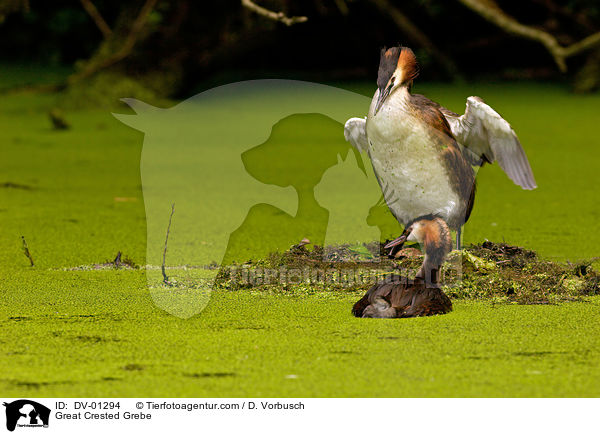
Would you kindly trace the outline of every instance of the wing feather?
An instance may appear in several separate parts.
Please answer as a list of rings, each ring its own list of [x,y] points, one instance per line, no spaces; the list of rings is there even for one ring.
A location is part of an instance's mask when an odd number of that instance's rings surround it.
[[[350,142],[359,152],[366,152],[368,148],[368,141],[366,131],[366,118],[351,118],[346,122],[344,130],[344,134],[346,141]]]
[[[497,162],[511,180],[524,189],[530,190],[537,187],[535,179],[527,157],[523,148],[510,124],[480,98],[472,96],[467,99],[465,115],[459,116],[447,110],[441,111],[447,119],[454,135],[460,144],[487,162]]]

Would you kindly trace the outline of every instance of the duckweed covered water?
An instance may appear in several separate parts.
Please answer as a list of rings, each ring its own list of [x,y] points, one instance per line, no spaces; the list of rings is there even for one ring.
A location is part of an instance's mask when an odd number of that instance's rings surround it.
[[[64,111],[72,129],[53,131],[47,113],[55,104],[54,96],[26,94],[3,96],[0,102],[0,138],[2,153],[0,176],[0,271],[1,368],[0,389],[5,396],[598,396],[600,385],[599,354],[600,306],[598,297],[554,305],[519,305],[489,301],[455,301],[453,314],[407,320],[365,320],[353,318],[350,309],[358,294],[341,292],[215,291],[203,314],[184,321],[157,309],[148,293],[144,269],[73,269],[112,261],[119,250],[136,264],[145,264],[146,230],[139,166],[144,135],[119,123],[105,110]],[[502,241],[537,251],[543,257],[572,261],[599,256],[600,236],[593,226],[600,215],[596,175],[600,146],[597,130],[600,96],[575,96],[555,85],[423,85],[415,89],[460,112],[467,96],[477,93],[507,118],[518,133],[530,159],[540,189],[532,192],[521,191],[496,167],[486,167],[478,174],[478,193],[473,214],[465,229],[465,242]],[[31,267],[22,250],[21,235],[25,236],[36,266]],[[250,244],[241,237],[238,245],[261,251],[260,239]],[[372,86],[362,84],[354,87],[368,94]]]

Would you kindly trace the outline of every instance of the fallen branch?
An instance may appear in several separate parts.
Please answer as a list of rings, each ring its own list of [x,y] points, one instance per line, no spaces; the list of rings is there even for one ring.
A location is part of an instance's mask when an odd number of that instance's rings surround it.
[[[297,23],[305,22],[309,19],[305,16],[298,16],[288,17],[282,12],[275,12],[260,6],[256,4],[251,0],[241,0],[241,4],[246,8],[260,15],[275,21],[283,22],[286,26],[290,26]]]
[[[26,241],[24,237],[25,236],[21,236],[22,240],[24,253],[27,258],[28,258],[32,267],[34,266],[34,261],[30,252]]]
[[[167,251],[168,241],[172,219],[172,217],[174,213],[175,204],[173,203],[166,234],[166,236],[163,253],[163,258],[161,268],[163,279],[163,283],[170,286],[171,284],[169,281],[168,277],[166,274],[165,268],[166,260],[166,255]]]
[[[567,72],[566,59],[580,53],[592,48],[600,44],[600,32],[595,33],[587,37],[580,41],[565,47],[561,46],[555,37],[546,31],[522,24],[499,8],[497,4],[492,0],[458,0],[464,5],[481,16],[485,19],[509,33],[531,40],[537,41],[544,45],[555,61],[561,72]]]

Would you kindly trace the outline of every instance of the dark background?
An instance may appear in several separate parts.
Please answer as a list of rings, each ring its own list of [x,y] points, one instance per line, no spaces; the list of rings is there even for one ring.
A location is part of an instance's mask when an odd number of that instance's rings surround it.
[[[244,79],[273,77],[303,79],[323,82],[340,80],[375,79],[380,47],[399,43],[413,47],[422,66],[421,79],[439,81],[524,79],[565,81],[576,91],[587,92],[597,90],[600,77],[600,45],[567,60],[568,70],[562,73],[543,44],[513,35],[489,22],[456,0],[390,0],[387,6],[372,0],[256,0],[257,4],[290,16],[305,15],[308,21],[290,26],[266,18],[242,6],[239,0],[209,1],[161,1],[156,3],[137,35],[134,47],[125,57],[83,78],[89,78],[108,71],[135,78],[161,96],[180,98],[214,85]],[[0,0],[0,61],[52,66],[65,66],[74,72],[70,83],[78,82],[77,72],[118,50],[125,40],[137,15],[146,1],[119,1],[93,0],[95,6],[114,33],[106,39],[79,0]],[[523,24],[545,30],[566,46],[600,30],[600,3],[596,0],[501,0],[497,6]],[[401,13],[429,39],[438,52],[451,62],[449,67],[420,42],[417,35],[394,22],[390,6]]]

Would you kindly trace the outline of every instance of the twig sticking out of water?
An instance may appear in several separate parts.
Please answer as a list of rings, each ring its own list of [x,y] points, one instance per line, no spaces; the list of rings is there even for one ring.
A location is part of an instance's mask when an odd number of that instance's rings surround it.
[[[163,282],[167,285],[172,285],[169,281],[165,271],[166,255],[167,251],[168,241],[172,219],[173,213],[174,215],[175,204],[173,203],[166,234],[166,236],[163,253],[163,259],[161,267],[162,274],[163,278]]]
[[[115,266],[116,267],[118,268],[122,263],[121,261],[122,253],[121,251],[118,251],[117,255],[114,260],[113,263]]]
[[[34,266],[34,261],[30,252],[26,241],[24,237],[25,236],[21,236],[22,240],[24,253],[29,260],[32,267]]]
[[[49,113],[49,117],[55,130],[66,130],[70,128],[70,125],[65,118],[63,112],[56,108],[53,108]]]

